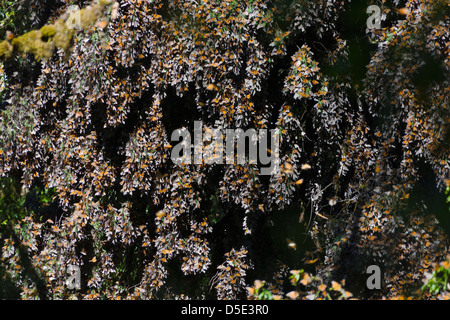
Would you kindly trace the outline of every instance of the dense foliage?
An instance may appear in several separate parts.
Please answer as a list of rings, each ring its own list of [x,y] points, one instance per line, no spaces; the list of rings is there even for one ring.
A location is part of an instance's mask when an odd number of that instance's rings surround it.
[[[256,0],[119,0],[115,3],[61,0],[53,1],[23,0],[24,6],[34,8],[32,16],[0,48],[5,48],[0,111],[0,277],[0,296],[26,299],[95,298],[210,298],[225,299],[252,298],[392,298],[397,297],[448,298],[448,241],[450,218],[444,189],[450,187],[449,172],[449,2],[428,0],[394,1]],[[214,129],[277,129],[280,136],[280,174],[262,175],[257,164],[176,164],[171,159],[171,132],[182,127],[193,133],[194,121],[202,120],[204,132]],[[62,17],[70,5],[101,9],[79,29],[67,31]],[[382,29],[366,29],[367,6],[377,3],[382,9]],[[380,266],[383,276],[381,290],[369,290],[366,285],[368,265]],[[81,266],[81,290],[70,290],[66,284],[68,265]],[[57,45],[57,34],[65,34],[63,45]],[[15,27],[12,17],[7,26]]]

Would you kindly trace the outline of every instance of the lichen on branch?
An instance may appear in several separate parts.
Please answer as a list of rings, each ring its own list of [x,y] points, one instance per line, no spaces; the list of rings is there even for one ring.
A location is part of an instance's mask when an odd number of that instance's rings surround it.
[[[77,24],[77,28],[84,30],[94,25],[101,20],[100,27],[104,28],[108,23],[107,15],[109,8],[113,8],[118,5],[110,0],[100,0],[97,4],[88,6],[79,10],[74,11],[52,24],[45,25],[38,30],[33,30],[15,38],[10,41],[6,40],[0,42],[0,59],[4,60],[12,57],[17,54],[32,54],[36,60],[45,60],[50,58],[56,49],[62,49],[67,52],[70,48],[76,29],[72,26],[70,21],[78,17]]]

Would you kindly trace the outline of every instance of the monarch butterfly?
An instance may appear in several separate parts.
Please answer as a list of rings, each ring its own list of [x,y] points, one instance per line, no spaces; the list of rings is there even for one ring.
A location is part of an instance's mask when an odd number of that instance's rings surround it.
[[[322,218],[328,220],[329,218],[324,215],[323,215],[318,212],[316,212],[316,216],[317,215]]]
[[[218,87],[214,84],[210,84],[205,88],[209,91],[218,90]]]
[[[307,260],[306,259],[305,264],[313,264],[318,261],[318,258],[315,259]]]
[[[409,13],[409,9],[405,7],[404,8],[396,9],[397,13],[401,14],[402,15],[408,15]]]
[[[10,41],[15,37],[14,33],[10,32],[12,31],[7,30],[6,33],[6,38],[9,42]]]
[[[332,281],[332,289],[336,291],[340,291],[342,287],[341,286],[338,282],[334,281]]]
[[[102,20],[102,21],[97,22],[96,26],[100,28],[100,29],[104,29],[107,25],[109,23],[105,20]]]
[[[289,239],[286,239],[289,249],[290,248],[294,250],[296,250],[296,243],[293,241]]]
[[[303,164],[301,167],[302,170],[307,170],[311,169],[311,166],[308,164]]]
[[[159,210],[156,214],[157,219],[161,219],[165,216],[165,212],[163,210]]]
[[[329,205],[331,206],[335,206],[337,202],[335,198],[331,198],[329,201]]]
[[[286,296],[293,300],[297,299],[299,296],[299,295],[298,291],[290,291],[290,292],[286,294]]]

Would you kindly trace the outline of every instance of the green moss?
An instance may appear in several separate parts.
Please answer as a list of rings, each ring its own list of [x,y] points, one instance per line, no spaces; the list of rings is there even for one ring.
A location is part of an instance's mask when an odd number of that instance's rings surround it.
[[[25,54],[30,53],[34,55],[37,60],[46,59],[50,58],[53,54],[54,46],[51,41],[45,41],[47,42],[42,41],[42,32],[39,30],[33,30],[19,37],[13,39],[12,43],[14,47],[14,49]]]
[[[66,26],[65,22],[61,20],[59,20],[55,23],[55,27],[57,31],[54,36],[53,39],[54,45],[58,48],[60,48],[66,51],[70,48],[70,45],[74,34],[74,30],[70,29]]]
[[[56,32],[56,26],[54,25],[45,25],[47,26],[43,26],[40,30],[42,34],[43,37],[47,37],[50,38],[54,36]]]
[[[105,7],[111,4],[112,4],[113,1],[109,0],[99,0],[98,3],[99,6]]]
[[[33,54],[37,60],[50,58],[56,48],[60,48],[66,50],[69,48],[73,35],[73,30],[70,30],[61,19],[52,25],[47,25],[38,30],[34,30],[12,40],[14,47],[18,52]]]
[[[9,58],[12,56],[13,52],[13,47],[7,40],[3,40],[5,41],[0,42],[0,58]]]
[[[20,52],[24,54],[33,54],[36,60],[47,59],[53,55],[55,48],[59,48],[67,51],[70,47],[75,31],[67,26],[66,22],[62,19],[53,24],[44,26],[39,30],[34,30],[13,39],[11,44],[7,41],[0,42],[0,58],[10,58],[16,52]],[[90,6],[72,14],[70,18],[75,14],[80,16],[81,29],[86,29],[95,24],[97,20],[103,17],[105,7],[111,4],[112,0],[100,0],[98,4],[94,6]]]

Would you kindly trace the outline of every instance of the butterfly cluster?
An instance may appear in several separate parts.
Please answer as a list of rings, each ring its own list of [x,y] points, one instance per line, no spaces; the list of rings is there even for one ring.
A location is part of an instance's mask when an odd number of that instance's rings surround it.
[[[367,264],[381,264],[385,273],[383,289],[370,297],[397,297],[403,290],[421,283],[424,274],[446,256],[448,241],[432,211],[413,202],[413,190],[427,169],[433,177],[432,186],[444,188],[450,171],[448,159],[449,35],[448,4],[441,0],[383,1],[383,29],[365,30],[365,7],[360,18],[362,29],[346,25],[349,15],[355,11],[351,1],[175,0],[118,0],[99,14],[96,21],[74,31],[69,48],[56,46],[48,58],[37,62],[34,56],[16,56],[5,62],[8,100],[0,108],[0,178],[15,177],[25,194],[39,187],[54,191],[57,210],[52,217],[35,211],[11,223],[1,237],[1,272],[20,288],[21,298],[143,299],[212,297],[222,299],[256,298],[265,290],[280,298],[351,298],[352,287],[361,283],[361,270]],[[195,121],[202,121],[205,129],[277,129],[280,136],[280,174],[264,177],[255,163],[215,164],[204,163],[176,164],[170,158],[172,148],[171,133],[179,127],[193,132]],[[299,271],[300,266],[286,265],[289,255],[300,254],[300,244],[288,240],[288,256],[281,254],[280,241],[270,241],[273,213],[295,208],[315,245],[305,253],[305,263],[314,269],[310,272]],[[60,0],[51,8],[33,0],[34,28],[57,22],[73,1]],[[67,265],[81,266],[81,290],[75,291],[66,287]],[[409,10],[399,24],[395,8],[403,5]],[[366,47],[366,58],[357,56]],[[80,1],[84,7],[96,1]],[[349,37],[349,28],[357,34]]]

